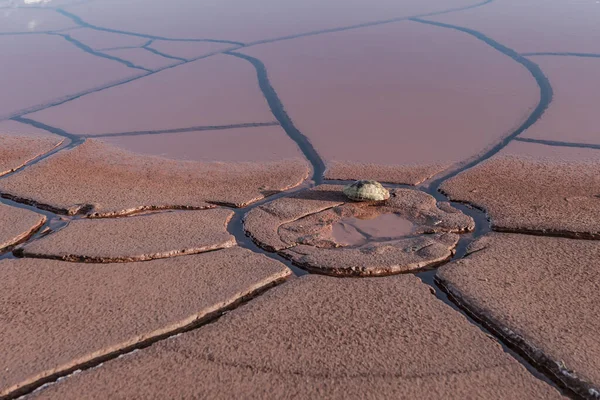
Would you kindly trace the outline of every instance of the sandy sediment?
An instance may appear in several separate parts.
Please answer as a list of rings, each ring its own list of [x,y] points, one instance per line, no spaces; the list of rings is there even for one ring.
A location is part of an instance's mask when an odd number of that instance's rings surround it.
[[[594,241],[589,241],[510,234],[492,233],[472,243],[468,257],[442,267],[436,275],[443,286],[458,302],[495,331],[500,336],[526,354],[552,375],[585,398],[594,398],[593,389],[597,394],[600,387],[600,341],[597,333],[600,329],[600,325],[597,316],[600,312],[600,257],[599,244]]]
[[[0,133],[0,176],[14,171],[23,166],[28,162],[44,154],[49,152],[58,146],[63,142],[63,138],[52,135],[44,135],[6,134]]]
[[[11,246],[12,246],[27,238],[38,229],[46,222],[46,217],[42,215],[25,209],[8,206],[0,203],[0,252]]]
[[[126,214],[146,209],[177,208],[201,209],[214,207],[213,203],[243,206],[273,193],[296,186],[307,177],[309,168],[305,160],[295,159],[262,163],[206,163],[170,160],[164,158],[134,154],[95,140],[88,140],[76,148],[64,151],[40,162],[17,174],[0,181],[0,191],[10,197],[37,204],[63,214],[89,213],[95,216],[110,216]]]
[[[388,241],[380,243],[369,243],[358,248],[326,248],[304,245],[297,245],[282,251],[281,254],[290,259],[297,265],[311,272],[337,276],[378,276],[395,274],[437,265],[449,259],[453,255],[453,251],[459,240],[459,236],[452,233],[439,233],[429,235]]]
[[[486,210],[491,217],[493,230],[523,232],[593,239],[600,239],[600,152],[596,150],[565,148],[518,142],[514,142],[494,157],[450,179],[442,184],[441,189],[453,200],[471,203]]]
[[[468,232],[474,229],[473,219],[443,202],[438,206],[435,198],[423,192],[406,189],[394,189],[386,202],[350,203],[342,194],[342,185],[323,185],[309,191],[305,191],[284,199],[278,199],[251,210],[245,217],[244,225],[247,232],[261,247],[274,251],[278,251],[296,264],[314,272],[342,276],[354,276],[385,275],[407,271],[437,264],[450,258],[459,239],[457,233]],[[393,237],[359,246],[348,246],[336,242],[332,234],[333,226],[348,217],[369,218],[392,213],[406,219],[414,225],[411,234],[405,237]]]
[[[518,398],[539,399],[561,398],[556,390],[534,377],[480,330],[440,301],[414,276],[341,280],[322,276],[306,276],[286,283],[223,317],[214,323],[122,358],[105,363],[101,368],[85,371],[36,393],[35,398],[75,398],[84,392],[89,398],[122,397],[145,398],[203,398],[396,398],[405,399],[455,397],[510,399]]]
[[[247,233],[262,247],[270,251],[278,251],[286,248],[290,245],[282,241],[278,233],[279,227],[287,222],[291,222],[303,217],[344,203],[348,200],[341,191],[341,186],[335,185],[319,185],[318,187],[272,201],[254,208],[244,216],[244,227]]]
[[[28,244],[19,250],[19,255],[27,257],[39,257],[81,262],[123,262],[140,261],[199,253],[234,246],[236,241],[226,230],[226,224],[233,215],[233,211],[222,209],[210,209],[212,210],[168,212],[112,219],[75,220],[59,231]]]
[[[188,326],[199,323],[237,302],[242,298],[287,277],[291,273],[283,264],[241,248],[233,248],[197,255],[137,263],[115,264],[80,264],[53,260],[23,259],[0,261],[0,303],[2,307],[0,353],[0,396],[37,386],[88,362],[135,347]]]

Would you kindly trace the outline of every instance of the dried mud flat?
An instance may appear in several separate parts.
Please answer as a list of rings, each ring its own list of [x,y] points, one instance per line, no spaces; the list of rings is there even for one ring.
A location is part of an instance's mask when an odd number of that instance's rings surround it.
[[[84,262],[125,262],[140,261],[206,252],[235,246],[235,239],[226,230],[226,226],[233,214],[232,210],[210,209],[199,211],[190,211],[168,212],[138,216],[129,218],[81,220],[72,221],[68,226],[53,234],[30,243],[18,250],[19,256],[56,259]]]
[[[28,210],[7,206],[0,203],[0,252],[4,251],[10,247],[15,245],[27,238],[37,231],[46,221],[46,217]]]
[[[210,253],[137,263],[115,264],[83,264],[48,260],[26,259],[0,261],[2,321],[0,396],[18,392],[71,371],[87,363],[112,357],[185,328],[211,318],[244,297],[287,277],[290,273],[284,265],[241,248],[234,248]]]
[[[132,0],[127,7],[109,2],[0,0],[0,46],[6,59],[0,71],[0,209],[0,399],[41,398],[496,398],[503,399],[600,398],[597,266],[600,262],[600,150],[595,120],[597,45],[593,40],[599,7],[591,0],[548,7],[537,0],[528,4],[510,0],[382,1],[285,2],[262,0],[260,5],[234,0],[235,8],[186,0]],[[358,178],[385,181],[392,195],[385,203],[349,202],[342,193],[343,185]]]
[[[21,173],[8,177],[0,182],[0,190],[5,196],[38,205],[43,208],[69,215],[82,213],[100,217],[128,214],[142,210],[171,208],[192,209],[212,208],[216,202],[233,206],[243,206],[260,199],[271,193],[281,191],[297,185],[304,180],[308,173],[308,165],[301,158],[268,163],[205,163],[173,160],[131,153],[93,139],[89,139],[80,145],[37,163]]]
[[[600,152],[595,150],[564,148],[555,149],[547,148],[538,149],[534,144],[515,142],[509,146],[498,155],[463,173],[445,182],[440,188],[453,200],[470,203],[487,211],[491,218],[493,230],[548,235],[554,235],[588,239],[600,239]]]
[[[49,135],[43,136],[34,136],[34,137],[15,134],[5,135],[7,134],[0,134],[0,176],[13,172],[27,164],[29,162],[59,146],[64,140],[59,137]]]
[[[131,398],[197,397],[232,398],[306,398],[310,397],[343,398],[378,398],[389,397],[406,399],[442,397],[449,392],[458,397],[511,399],[515,398],[550,399],[561,397],[556,390],[533,377],[482,332],[435,298],[428,287],[412,276],[339,280],[326,277],[306,276],[284,284],[210,325],[153,346],[149,349],[106,363],[100,368],[86,371],[40,392],[32,398],[76,398],[76,393],[85,393],[90,398],[116,397]]]
[[[600,384],[600,342],[597,333],[600,328],[597,316],[600,311],[600,266],[597,261],[600,246],[597,242],[567,239],[495,233],[483,237],[472,244],[467,257],[442,267],[436,275],[445,289],[474,314],[481,318],[508,341],[525,352],[538,363],[567,385],[578,388],[578,392],[591,394]]]

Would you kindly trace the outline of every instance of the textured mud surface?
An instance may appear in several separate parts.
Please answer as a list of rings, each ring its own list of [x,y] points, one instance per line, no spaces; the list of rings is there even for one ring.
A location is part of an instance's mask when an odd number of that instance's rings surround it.
[[[491,217],[493,229],[501,231],[522,232],[592,239],[600,239],[600,152],[592,150],[565,148],[554,149],[549,146],[542,151],[527,143],[519,143],[510,146],[498,155],[487,161],[445,182],[441,188],[451,199],[470,203],[485,209]]]
[[[46,220],[46,217],[28,210],[7,206],[0,203],[0,252],[1,252],[27,238],[43,225]]]
[[[62,138],[48,135],[44,136],[27,136],[16,134],[0,134],[0,176],[13,172],[38,157],[50,151],[62,143]],[[3,128],[0,125],[0,130]]]
[[[443,286],[466,307],[485,321],[508,340],[561,380],[573,387],[578,387],[580,393],[591,393],[600,387],[600,341],[597,334],[600,326],[597,316],[600,311],[600,246],[597,242],[510,234],[493,233],[473,242],[466,258],[442,267],[437,275]]]
[[[177,208],[199,209],[214,207],[211,203],[221,203],[236,206],[242,206],[262,198],[271,193],[281,191],[300,184],[308,173],[308,166],[302,159],[295,159],[269,163],[205,163],[171,160],[131,153],[95,140],[88,140],[79,146],[42,161],[19,174],[8,177],[0,182],[0,191],[8,196],[41,205],[64,214],[88,213],[97,216],[122,215],[146,209]]]
[[[280,398],[309,397],[347,398],[349,390],[355,398],[442,398],[450,390],[455,397],[552,399],[560,397],[556,390],[533,377],[482,332],[435,298],[428,287],[412,276],[340,280],[328,277],[308,276],[296,279],[279,287],[210,325],[156,345],[149,349],[106,363],[102,367],[78,374],[63,383],[41,392],[37,398],[73,398],[75,393],[84,393],[91,398],[112,397],[158,398],[171,396],[233,398]],[[197,384],[198,376],[203,376],[203,384]]]
[[[0,261],[0,296],[2,333],[0,367],[0,395],[5,395],[44,380],[92,360],[133,347],[140,343],[156,338],[201,321],[205,317],[234,303],[244,296],[284,278],[291,273],[282,264],[240,248],[234,248],[211,253],[138,263],[116,264],[82,264],[48,260],[26,259]]]
[[[168,212],[138,216],[129,218],[81,220],[72,221],[68,226],[56,233],[30,243],[19,250],[19,256],[60,259],[67,261],[94,262],[119,262],[142,261],[203,252],[235,246],[235,239],[226,230],[227,223],[233,214],[231,210],[211,209],[199,211],[190,211]]]

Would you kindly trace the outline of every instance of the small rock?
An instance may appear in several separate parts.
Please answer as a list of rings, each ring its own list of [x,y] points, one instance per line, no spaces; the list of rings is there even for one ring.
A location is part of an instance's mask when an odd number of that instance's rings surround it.
[[[344,187],[343,192],[349,199],[356,201],[380,201],[387,200],[390,196],[389,191],[382,186],[379,182],[371,180],[360,180]]]

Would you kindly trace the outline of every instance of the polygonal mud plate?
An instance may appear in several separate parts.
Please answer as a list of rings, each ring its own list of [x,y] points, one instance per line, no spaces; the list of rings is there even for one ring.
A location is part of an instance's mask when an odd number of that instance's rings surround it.
[[[424,192],[408,189],[393,189],[389,199],[382,202],[344,203],[340,196],[343,186],[323,185],[297,194],[285,200],[279,199],[254,209],[246,215],[245,226],[248,233],[261,247],[278,252],[298,265],[310,271],[337,276],[366,276],[394,274],[436,265],[450,259],[459,240],[458,233],[474,230],[474,220],[446,203],[437,204],[436,199]],[[348,218],[371,218],[392,214],[412,224],[409,234],[379,239],[369,238],[363,243],[353,245],[338,242],[332,233],[334,225]],[[300,211],[294,213],[294,208]]]

